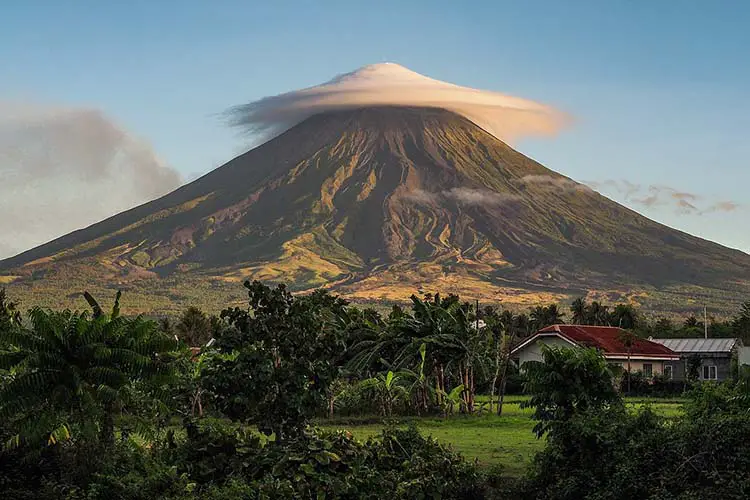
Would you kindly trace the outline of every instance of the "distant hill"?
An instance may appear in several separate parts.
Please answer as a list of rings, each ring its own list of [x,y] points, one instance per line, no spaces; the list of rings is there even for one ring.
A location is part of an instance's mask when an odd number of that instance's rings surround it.
[[[326,285],[356,300],[402,300],[418,290],[460,293],[471,298],[523,306],[585,294],[605,300],[632,300],[654,309],[681,310],[706,302],[715,309],[730,308],[750,292],[750,256],[657,223],[533,161],[459,115],[444,110],[392,106],[332,112],[313,116],[277,137],[163,197],[0,262],[0,282],[27,305],[84,306],[75,294],[86,288],[104,295],[122,287],[130,311],[172,311],[194,303],[212,311],[244,297],[240,282],[247,278],[290,283],[299,290]]]

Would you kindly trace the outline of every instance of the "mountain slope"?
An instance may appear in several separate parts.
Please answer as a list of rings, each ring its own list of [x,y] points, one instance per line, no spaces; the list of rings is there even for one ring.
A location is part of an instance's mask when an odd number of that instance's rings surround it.
[[[438,108],[373,107],[315,115],[274,139],[164,197],[0,262],[0,278],[22,294],[62,293],[63,304],[71,288],[106,282],[151,297],[152,306],[201,300],[194,290],[224,298],[245,277],[290,282],[300,289],[327,284],[350,296],[369,299],[406,297],[420,287],[461,292],[467,295],[523,303],[540,298],[549,300],[590,290],[599,291],[706,294],[712,296],[750,290],[750,256],[660,225],[527,158],[461,116]]]

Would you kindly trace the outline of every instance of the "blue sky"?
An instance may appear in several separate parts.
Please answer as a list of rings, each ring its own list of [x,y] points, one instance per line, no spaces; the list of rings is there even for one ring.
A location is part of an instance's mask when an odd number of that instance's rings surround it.
[[[224,124],[220,114],[230,106],[321,82],[369,63],[393,61],[430,77],[470,87],[500,91],[549,104],[574,116],[573,126],[555,138],[527,139],[516,145],[519,150],[575,180],[595,183],[603,193],[663,223],[750,252],[750,231],[746,230],[750,204],[746,194],[750,181],[750,63],[750,1],[561,1],[409,2],[298,1],[294,2],[132,0],[125,2],[27,0],[3,6],[0,22],[0,101],[97,108],[137,136],[147,139],[162,158],[188,178],[228,161],[252,141]],[[681,199],[698,207],[694,210],[676,205]]]

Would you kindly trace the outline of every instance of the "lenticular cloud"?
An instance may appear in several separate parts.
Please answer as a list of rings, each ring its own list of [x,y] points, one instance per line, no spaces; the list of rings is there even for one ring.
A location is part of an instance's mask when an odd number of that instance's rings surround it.
[[[500,139],[510,142],[527,135],[550,135],[559,131],[567,121],[565,115],[550,107],[528,100],[498,93],[459,86],[429,78],[392,63],[382,63],[363,67],[353,72],[341,75],[321,85],[265,98],[248,104],[237,106],[229,111],[231,123],[268,139],[312,116],[323,112],[382,105],[427,107],[447,109],[465,117]]]

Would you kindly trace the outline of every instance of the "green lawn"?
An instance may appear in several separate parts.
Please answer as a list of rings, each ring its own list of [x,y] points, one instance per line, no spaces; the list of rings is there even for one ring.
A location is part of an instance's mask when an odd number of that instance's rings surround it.
[[[447,418],[426,417],[410,419],[415,422],[422,433],[432,436],[456,450],[470,460],[476,459],[481,466],[502,466],[508,475],[519,476],[531,460],[534,454],[544,446],[544,441],[536,438],[532,431],[534,423],[530,418],[532,409],[521,409],[519,403],[527,399],[525,396],[509,396],[505,402],[503,415],[499,417],[493,414],[486,414],[479,416],[455,416]],[[626,398],[627,403],[634,408],[648,404],[657,412],[669,417],[679,414],[682,403],[681,399]],[[364,440],[379,433],[383,427],[383,423],[336,423],[322,421],[323,428],[349,430],[357,439]],[[488,398],[479,396],[477,400],[483,403]]]

